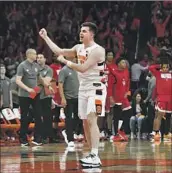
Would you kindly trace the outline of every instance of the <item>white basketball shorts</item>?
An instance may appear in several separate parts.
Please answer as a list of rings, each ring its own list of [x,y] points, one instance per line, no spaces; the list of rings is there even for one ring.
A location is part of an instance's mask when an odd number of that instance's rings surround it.
[[[102,88],[104,89],[87,90],[85,90],[79,91],[78,99],[78,114],[80,119],[87,119],[88,113],[89,115],[92,111],[93,112],[97,114],[97,116],[101,116],[101,117],[105,116],[105,110],[106,94],[107,94],[106,87]]]

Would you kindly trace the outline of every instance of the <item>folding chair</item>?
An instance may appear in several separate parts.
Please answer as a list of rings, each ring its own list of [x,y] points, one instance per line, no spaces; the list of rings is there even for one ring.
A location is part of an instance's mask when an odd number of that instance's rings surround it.
[[[18,135],[17,131],[19,130],[20,126],[20,120],[15,115],[10,108],[6,108],[1,111],[3,118],[2,116],[4,123],[5,124],[1,124],[1,128],[4,133],[2,134],[5,135],[5,139],[8,140],[10,139],[10,142],[18,142]]]
[[[9,131],[7,130],[11,131],[14,136],[15,140],[16,138],[18,142],[18,132],[20,128],[20,119],[21,117],[20,110],[16,108],[13,109],[13,112],[11,109],[7,108],[2,110],[2,114],[6,122],[6,123],[1,125],[1,128],[4,129],[6,130],[4,131]],[[33,129],[35,125],[34,123],[30,123],[29,125],[29,129]]]

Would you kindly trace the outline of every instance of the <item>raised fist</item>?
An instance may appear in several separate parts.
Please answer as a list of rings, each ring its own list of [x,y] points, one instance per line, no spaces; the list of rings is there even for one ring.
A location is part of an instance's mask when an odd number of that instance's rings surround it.
[[[43,28],[42,28],[39,33],[39,34],[43,39],[47,37],[47,31]]]

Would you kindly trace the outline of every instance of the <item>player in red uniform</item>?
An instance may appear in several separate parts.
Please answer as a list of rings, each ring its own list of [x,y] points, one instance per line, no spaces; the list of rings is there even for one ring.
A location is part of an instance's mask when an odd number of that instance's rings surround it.
[[[50,69],[51,67],[53,71],[53,78],[56,82],[57,88],[57,93],[53,95],[53,100],[55,103],[56,104],[54,109],[53,110],[55,116],[54,118],[54,122],[57,123],[60,121],[60,113],[61,105],[60,107],[61,103],[61,98],[59,93],[58,84],[58,79],[59,73],[62,68],[62,67],[59,61],[58,61],[56,56],[54,55],[53,59],[53,63],[50,65]],[[56,133],[57,135],[57,132]]]
[[[112,126],[113,112],[112,107],[115,105],[110,105],[110,96],[109,94],[112,89],[113,84],[112,83],[113,81],[111,79],[111,75],[112,75],[109,70],[109,68],[115,69],[116,68],[117,68],[116,64],[114,62],[114,55],[112,51],[108,51],[107,53],[106,60],[106,67],[105,71],[108,77],[107,88],[106,106],[105,107],[106,114],[107,126],[107,130],[108,136],[109,138],[112,134]]]
[[[53,63],[50,65],[50,69],[51,67],[53,71],[53,78],[56,82],[58,87],[58,77],[59,73],[62,68],[62,67],[60,63],[57,59],[57,57],[54,57],[53,59]],[[54,97],[53,99],[55,102],[55,104],[56,102],[59,106],[61,102],[60,101],[60,97],[59,92],[57,92]]]
[[[127,141],[128,141],[128,139],[127,135],[131,134],[130,133],[130,128],[129,124],[130,118],[132,115],[132,108],[130,103],[128,99],[128,95],[129,97],[131,93],[130,90],[130,77],[128,68],[127,66],[124,70],[125,75],[126,79],[125,92],[124,98],[122,104],[122,119],[123,121],[122,126],[120,130],[118,132],[122,138],[122,140]]]
[[[110,104],[113,105],[113,115],[114,129],[115,135],[113,140],[116,141],[121,141],[121,139],[118,133],[118,125],[119,121],[122,116],[122,104],[127,101],[126,100],[128,89],[127,88],[129,79],[128,76],[128,72],[124,69],[126,69],[126,62],[125,58],[120,58],[116,60],[117,69],[115,66],[109,66],[109,69],[110,73],[108,81],[110,81],[112,85],[109,90]]]
[[[149,69],[156,78],[156,102],[155,106],[156,112],[155,116],[153,129],[156,133],[154,137],[154,139],[155,141],[160,140],[159,129],[160,131],[161,121],[164,116],[165,118],[165,114],[168,113],[172,113],[172,72],[170,72],[170,68],[167,57],[165,60],[163,57],[164,61],[160,64],[162,65],[153,65],[149,67]]]

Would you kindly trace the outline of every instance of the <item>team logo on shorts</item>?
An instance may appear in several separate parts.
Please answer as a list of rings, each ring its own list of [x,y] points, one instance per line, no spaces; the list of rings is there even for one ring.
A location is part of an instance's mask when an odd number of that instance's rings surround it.
[[[102,113],[102,101],[100,100],[95,100],[96,110],[97,115],[101,115]]]

